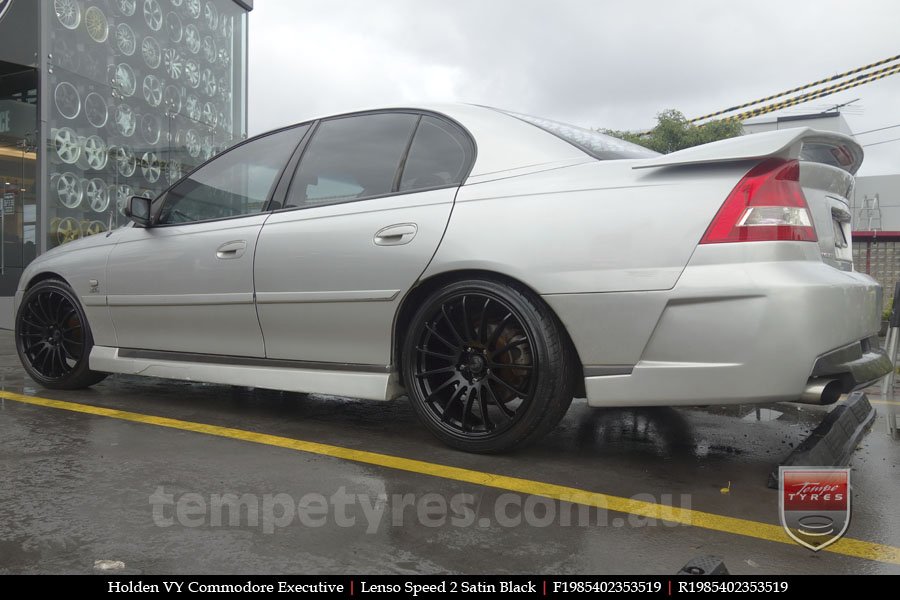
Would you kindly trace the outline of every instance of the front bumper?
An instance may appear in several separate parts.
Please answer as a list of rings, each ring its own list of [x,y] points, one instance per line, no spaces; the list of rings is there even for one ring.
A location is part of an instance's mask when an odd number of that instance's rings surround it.
[[[891,370],[891,363],[876,342],[882,303],[881,285],[865,274],[841,271],[803,254],[813,250],[811,243],[792,250],[787,259],[769,248],[769,260],[751,261],[747,250],[726,244],[714,248],[700,246],[674,288],[666,291],[552,296],[547,298],[569,330],[585,368],[585,390],[590,406],[704,405],[793,401],[799,399],[810,377],[840,379],[846,391],[873,382]]]

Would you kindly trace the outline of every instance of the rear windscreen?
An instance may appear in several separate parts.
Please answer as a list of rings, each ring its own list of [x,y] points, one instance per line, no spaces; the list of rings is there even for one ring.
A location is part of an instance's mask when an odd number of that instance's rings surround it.
[[[599,132],[552,120],[508,111],[499,111],[531,124],[548,132],[572,144],[593,157],[603,160],[626,159],[639,159],[657,157],[659,153],[640,146]]]

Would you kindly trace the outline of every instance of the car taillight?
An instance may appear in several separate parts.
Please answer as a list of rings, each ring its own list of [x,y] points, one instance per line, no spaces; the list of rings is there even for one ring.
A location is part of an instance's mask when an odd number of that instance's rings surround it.
[[[768,159],[751,169],[730,193],[709,226],[700,243],[702,244],[759,241],[803,241],[816,242],[817,238],[809,208],[799,181],[800,166],[798,160]]]

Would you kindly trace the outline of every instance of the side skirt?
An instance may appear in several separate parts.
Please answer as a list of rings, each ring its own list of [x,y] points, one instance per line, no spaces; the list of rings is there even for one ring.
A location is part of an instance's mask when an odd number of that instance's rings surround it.
[[[406,393],[399,384],[397,374],[386,367],[374,367],[366,365],[330,365],[326,363],[307,363],[277,360],[199,355],[134,350],[100,346],[94,346],[90,356],[90,368],[95,371],[147,376],[190,381],[308,393],[315,393],[383,401],[394,399]]]

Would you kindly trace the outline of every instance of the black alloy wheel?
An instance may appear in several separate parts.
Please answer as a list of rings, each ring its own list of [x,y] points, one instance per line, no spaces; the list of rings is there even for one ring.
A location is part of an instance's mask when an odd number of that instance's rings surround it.
[[[554,315],[527,290],[490,280],[451,283],[431,296],[413,319],[404,350],[404,381],[417,415],[435,435],[452,446],[471,452],[496,452],[506,450],[541,436],[557,424],[571,402],[573,381],[568,340]]]
[[[90,371],[88,361],[93,339],[83,309],[71,289],[64,281],[49,279],[36,284],[25,292],[16,317],[15,334],[17,351],[25,369],[35,382],[47,388],[62,389],[76,389],[90,386],[104,378],[106,374]]]

